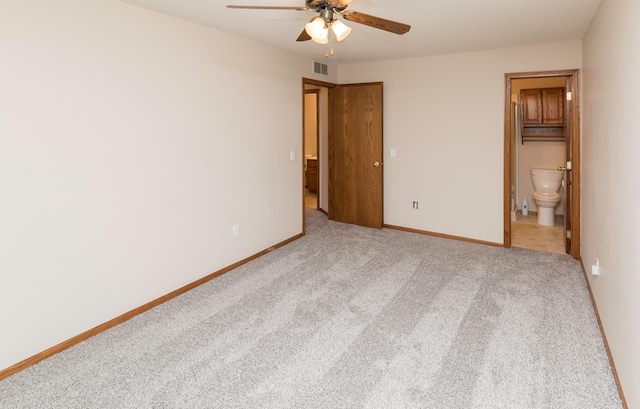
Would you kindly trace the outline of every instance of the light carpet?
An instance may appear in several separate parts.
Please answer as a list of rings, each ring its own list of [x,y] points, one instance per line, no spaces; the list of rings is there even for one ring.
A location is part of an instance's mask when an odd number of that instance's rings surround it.
[[[0,408],[9,408],[391,408],[620,408],[621,403],[580,265],[568,256],[514,248],[506,249],[386,229],[378,230],[328,221],[321,212],[308,211],[306,236],[0,382]]]

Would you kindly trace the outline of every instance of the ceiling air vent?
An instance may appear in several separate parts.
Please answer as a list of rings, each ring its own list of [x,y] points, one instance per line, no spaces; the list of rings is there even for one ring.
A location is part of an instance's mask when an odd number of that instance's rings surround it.
[[[315,61],[313,61],[313,71],[314,73],[324,75],[328,75],[328,66],[327,64],[323,64],[319,62]]]

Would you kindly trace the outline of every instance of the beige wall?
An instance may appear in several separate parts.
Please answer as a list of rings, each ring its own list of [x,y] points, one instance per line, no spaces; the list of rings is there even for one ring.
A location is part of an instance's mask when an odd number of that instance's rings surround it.
[[[582,242],[582,259],[588,270],[598,257],[600,262],[600,276],[588,276],[621,382],[630,408],[640,408],[640,174],[638,167],[640,156],[640,134],[638,130],[638,114],[640,110],[640,54],[637,49],[640,36],[640,2],[633,0],[603,0],[601,5],[584,39],[583,103]]]
[[[311,60],[111,0],[32,0],[28,3],[4,1],[0,15],[0,90],[0,185],[3,189],[0,204],[0,274],[1,369],[300,232],[301,200],[301,77],[313,78]],[[502,243],[502,189],[504,73],[577,68],[582,65],[581,43],[572,43],[340,66],[340,75],[315,79],[331,82],[385,81],[385,223]],[[630,0],[604,0],[584,41],[582,255],[587,268],[599,256],[602,274],[590,281],[630,407],[640,407],[640,273],[640,187],[635,165],[640,147],[635,122],[640,103],[639,82],[640,60],[635,39],[639,38],[640,3]],[[231,238],[231,225],[240,223],[241,236]],[[413,200],[420,200],[420,210],[410,210]],[[389,147],[397,149],[397,158],[389,158]],[[293,149],[297,160],[288,160]]]
[[[503,197],[504,107],[505,73],[581,68],[581,42],[559,44],[369,63],[340,65],[339,83],[384,81],[384,143],[385,147],[384,168],[384,221],[389,224],[503,244]],[[412,210],[412,201],[419,201],[419,210]],[[397,156],[393,158],[388,154],[391,148],[396,149]]]
[[[518,154],[518,170],[517,174],[518,182],[518,195],[517,200],[520,210],[523,197],[526,193],[530,211],[537,211],[537,206],[532,196],[534,189],[530,174],[531,167],[538,167],[554,169],[560,166],[564,166],[565,160],[565,142],[545,141],[526,142],[523,144],[519,139],[514,147]],[[565,87],[566,83],[566,77],[553,77],[551,78],[520,79],[512,80],[512,101],[519,101],[520,89]],[[564,214],[565,190],[562,186],[560,192],[561,201],[555,209],[555,214]]]
[[[0,289],[0,370],[5,368],[169,292],[302,232],[302,198],[301,77],[313,77],[311,60],[113,0],[31,0],[27,2],[3,1],[0,16],[0,161]],[[240,237],[232,238],[232,224],[240,224]],[[296,160],[290,161],[290,151],[296,151]]]

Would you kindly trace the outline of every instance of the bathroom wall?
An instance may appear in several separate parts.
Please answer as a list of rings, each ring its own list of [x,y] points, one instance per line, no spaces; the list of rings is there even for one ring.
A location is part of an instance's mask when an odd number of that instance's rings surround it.
[[[518,199],[517,197],[518,208],[521,209],[522,205],[523,195],[527,195],[530,211],[537,211],[537,206],[531,195],[534,190],[529,171],[533,167],[556,168],[564,165],[565,159],[565,142],[525,142],[524,144],[519,140],[514,148],[518,150],[519,157],[517,174],[518,182]],[[542,88],[552,88],[565,87],[566,81],[566,77],[554,77],[552,78],[538,78],[515,80],[512,81],[512,101],[519,103],[519,94],[521,89]],[[565,191],[563,187],[559,192],[561,196],[561,201],[555,210],[555,214],[564,214],[565,205]]]

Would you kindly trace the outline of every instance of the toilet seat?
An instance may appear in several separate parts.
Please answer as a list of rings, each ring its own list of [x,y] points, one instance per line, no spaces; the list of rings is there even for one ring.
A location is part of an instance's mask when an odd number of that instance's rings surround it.
[[[560,201],[560,197],[559,193],[549,190],[538,190],[540,191],[535,191],[533,192],[533,196],[534,200],[538,201],[539,200],[544,202],[548,202],[552,203]]]

